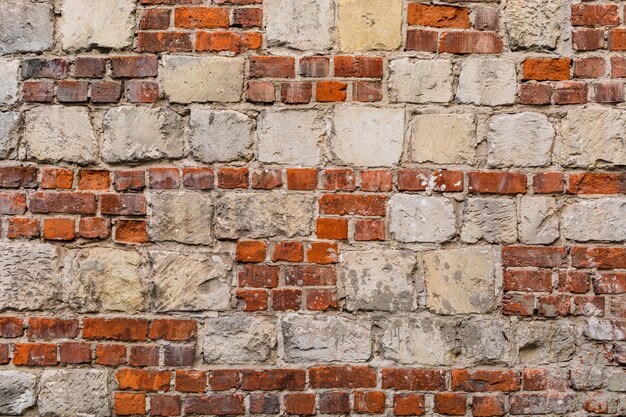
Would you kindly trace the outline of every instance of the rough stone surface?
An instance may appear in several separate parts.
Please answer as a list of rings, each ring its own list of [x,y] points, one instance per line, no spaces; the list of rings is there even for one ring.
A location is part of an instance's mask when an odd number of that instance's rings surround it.
[[[3,6],[0,10],[0,53],[27,52],[37,52],[47,50],[51,48],[53,43],[53,34],[54,26],[52,18],[53,15],[51,2],[34,2],[30,0],[12,0],[3,4]],[[7,80],[2,76],[3,82]]]
[[[547,117],[541,113],[524,112],[515,114],[506,114],[494,116],[489,120],[489,130],[487,138],[489,146],[488,164],[495,167],[512,166],[542,166],[549,165],[551,160],[551,151],[555,135],[555,131]]]
[[[520,322],[517,327],[515,338],[517,349],[518,362],[525,365],[542,365],[570,360],[573,356],[575,351],[575,331],[572,325],[568,323],[554,323],[538,322]]]
[[[402,154],[404,135],[404,111],[400,109],[386,109],[370,107],[352,106],[342,106],[335,108],[333,121],[334,129],[334,134],[331,140],[331,149],[336,158],[342,163],[363,166],[390,166],[398,163]]]
[[[327,316],[323,317],[309,316],[303,316],[292,314],[284,317],[281,324],[284,342],[285,358],[286,362],[308,362],[312,361],[333,362],[365,362],[371,357],[371,323],[338,316]]]
[[[50,106],[46,107],[36,107],[26,113],[24,138],[27,146],[29,158],[43,162],[71,162],[79,164],[87,164],[95,161],[97,150],[97,144],[90,118],[87,109],[77,107]]]
[[[452,74],[452,62],[448,60],[411,60],[407,58],[396,60],[390,62],[390,95],[393,101],[401,102],[420,103],[447,103],[451,101],[453,97]]]
[[[588,108],[590,109],[577,109],[569,111],[563,121],[562,130],[561,164],[572,167],[587,167],[613,165],[626,165],[626,148],[623,143],[623,139],[626,134],[626,111],[615,109]]]
[[[301,50],[326,50],[332,47],[334,40],[335,13],[334,6],[334,0],[304,0],[296,2],[288,0],[269,0],[264,3],[264,10],[267,17],[266,26],[268,45],[273,46],[284,46]]]
[[[473,103],[479,105],[486,105],[493,106],[511,104],[515,103],[516,93],[516,74],[515,65],[513,61],[502,59],[483,59],[473,58],[467,60],[462,64],[456,96],[458,102],[463,103]]]
[[[389,210],[390,214],[389,229],[392,238],[401,242],[443,242],[452,238],[456,233],[456,218],[452,202],[448,198],[398,194],[392,196],[389,201]]]
[[[155,307],[159,312],[182,311],[219,311],[228,309],[230,305],[230,287],[232,272],[231,262],[224,256],[216,254],[203,254],[199,253],[191,254],[169,251],[150,251],[149,256],[152,267],[152,274],[151,278],[155,289]]]
[[[136,3],[132,0],[101,0],[95,1],[73,0],[63,0],[61,7],[61,16],[59,29],[63,48],[69,50],[95,47],[120,48],[130,45],[132,38],[133,18],[132,14]]]
[[[320,163],[322,156],[319,145],[323,138],[325,128],[321,113],[313,110],[299,111],[288,110],[284,111],[269,110],[260,114],[257,123],[258,158],[261,162],[310,166]]]
[[[457,365],[476,366],[487,365],[509,367],[514,361],[514,354],[512,351],[514,333],[509,320],[496,317],[475,317],[462,322],[458,328],[457,337],[457,344],[455,352],[458,354],[457,361]]]
[[[0,112],[0,158],[5,159],[13,159],[17,155],[19,140],[19,131],[22,125],[22,118],[19,112]]]
[[[461,238],[463,242],[474,243],[483,240],[489,243],[514,243],[517,239],[517,217],[515,201],[507,199],[489,198],[483,198],[475,197],[467,200],[463,216],[463,224],[461,232]]]
[[[618,242],[626,240],[626,222],[624,222],[626,214],[626,199],[620,198],[603,198],[592,200],[580,200],[574,201],[564,207],[562,214],[562,229],[565,238],[581,242],[592,241],[613,241]]]
[[[422,114],[414,117],[412,126],[409,156],[411,161],[420,163],[429,162],[441,164],[460,164],[471,163],[475,160],[477,143],[476,132],[476,120],[474,115],[464,114]]]
[[[227,162],[242,159],[248,159],[251,155],[252,135],[253,120],[241,112],[226,110],[215,110],[199,107],[193,107],[190,116],[190,133],[189,140],[191,153],[196,160],[206,163]]]
[[[233,317],[208,318],[205,323],[204,342],[204,361],[208,363],[228,363],[236,364],[262,362],[272,359],[276,345],[276,335],[275,322],[269,318],[253,317]]]
[[[344,52],[354,52],[374,50],[397,50],[401,45],[401,29],[403,17],[403,6],[401,0],[389,0],[385,2],[385,7],[380,7],[380,3],[376,0],[338,0],[338,34],[340,50]]]
[[[291,237],[308,235],[312,229],[313,215],[311,209],[314,203],[314,197],[302,194],[270,194],[250,193],[225,194],[216,201],[216,216],[215,233],[218,238],[236,238],[240,236],[245,236],[249,238],[262,238],[278,236]]]
[[[124,311],[133,312],[145,309],[144,295],[142,285],[142,278],[145,274],[145,268],[141,257],[136,251],[130,250],[99,248],[83,249],[77,254],[72,264],[71,286],[68,292],[70,305],[78,310],[85,311]]]
[[[528,49],[533,50],[552,50],[556,48],[560,34],[563,3],[556,0],[507,0],[503,10],[506,30],[509,36],[511,48],[514,50]]]
[[[559,222],[556,201],[553,197],[537,197],[523,196],[520,201],[520,211],[519,234],[520,239],[523,243],[534,244],[549,244],[555,241],[559,236]]]
[[[123,106],[108,110],[104,118],[103,127],[104,131],[102,149],[102,156],[105,161],[110,163],[129,162],[144,160],[155,160],[163,158],[179,158],[183,156],[184,144],[184,128],[183,119],[173,111],[167,108],[155,109],[140,107]]]
[[[236,102],[241,100],[244,75],[244,60],[240,58],[232,58],[209,56],[191,56],[167,55],[162,58],[159,72],[161,89],[170,100],[177,103],[208,102]]]
[[[150,206],[153,214],[150,219],[149,226],[149,235],[153,240],[164,241],[170,241],[193,244],[206,244],[210,242],[212,234],[211,228],[213,211],[213,203],[210,195],[195,193],[188,193],[180,191],[163,191],[150,193]]]
[[[58,307],[62,296],[60,284],[61,280],[57,256],[57,251],[54,246],[43,244],[30,244],[10,242],[11,243],[0,243],[0,309],[33,310]]]
[[[16,102],[18,98],[19,89],[18,86],[18,72],[21,61],[7,58],[0,58],[0,77],[3,81],[0,85],[0,104],[12,104]]]
[[[35,375],[26,372],[22,372],[11,370],[0,371],[0,414],[13,416],[20,415],[26,410],[35,405],[35,395],[36,379]]]
[[[473,247],[458,249],[446,250],[424,253],[423,259],[427,296],[427,306],[429,310],[439,314],[454,314],[487,313],[494,307],[495,296],[496,262],[496,256],[492,247]]]
[[[342,261],[341,280],[346,299],[346,307],[349,311],[368,310],[391,311],[411,311],[417,307],[417,292],[423,290],[423,281],[415,272],[417,262],[413,253],[396,250],[368,250],[366,251],[352,251],[344,253]]]
[[[98,417],[106,417],[111,415],[108,398],[107,377],[107,370],[68,369],[66,370],[45,370],[41,376],[38,402],[39,412],[43,415],[52,415],[62,417],[71,417],[79,415]]]

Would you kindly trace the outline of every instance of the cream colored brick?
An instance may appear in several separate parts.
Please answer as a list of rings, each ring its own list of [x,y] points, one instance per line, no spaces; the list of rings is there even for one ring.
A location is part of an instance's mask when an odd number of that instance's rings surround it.
[[[338,33],[340,50],[344,52],[356,52],[374,50],[395,50],[401,47],[403,11],[402,0],[385,0],[383,4],[378,0],[339,0],[339,12]]]

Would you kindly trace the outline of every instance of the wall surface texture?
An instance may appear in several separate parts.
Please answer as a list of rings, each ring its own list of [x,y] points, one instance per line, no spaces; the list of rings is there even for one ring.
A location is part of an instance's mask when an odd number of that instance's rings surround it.
[[[66,417],[230,415],[626,416],[626,1],[507,0],[0,0],[0,416],[53,416]]]

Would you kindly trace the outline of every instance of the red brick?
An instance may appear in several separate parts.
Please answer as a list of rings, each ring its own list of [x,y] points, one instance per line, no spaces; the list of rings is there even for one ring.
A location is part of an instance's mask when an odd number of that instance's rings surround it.
[[[505,269],[503,276],[503,289],[507,291],[543,292],[551,292],[552,287],[550,270],[517,270]]]
[[[170,385],[171,372],[167,371],[136,369],[123,368],[117,372],[116,377],[119,385],[119,389],[125,390],[126,389],[141,391],[169,391]]]
[[[275,86],[272,82],[260,81],[251,81],[247,83],[246,96],[246,100],[250,102],[261,103],[272,103],[276,101],[276,90]]]
[[[302,291],[299,289],[284,288],[280,289],[276,289],[272,290],[272,307],[274,310],[281,311],[292,310],[297,311],[301,309],[302,303]]]
[[[7,236],[10,239],[24,238],[29,239],[33,239],[39,237],[39,219],[35,218],[27,218],[13,217],[8,219]]]
[[[239,9],[233,9],[233,26],[240,27],[262,27],[263,23],[263,8],[241,8]]]
[[[78,327],[78,320],[74,319],[42,318],[31,318],[29,321],[29,327],[27,333],[28,338],[32,340],[39,339],[50,340],[48,339],[67,338],[73,338],[77,337],[79,332]]]
[[[405,390],[418,391],[437,391],[446,389],[446,372],[442,370],[426,369],[412,369],[390,368],[384,368],[382,371],[382,389],[389,389]]]
[[[361,171],[361,191],[380,192],[387,192],[393,190],[393,180],[391,172],[382,170],[371,170],[367,171]]]
[[[108,219],[100,217],[91,217],[89,218],[81,218],[79,222],[79,236],[83,238],[90,239],[108,239],[110,236],[110,228],[111,230],[110,222]]]
[[[90,193],[54,192],[42,193],[44,192],[38,192],[31,195],[30,200],[30,210],[34,213],[59,213],[82,214],[95,214],[95,195]]]
[[[384,392],[378,391],[354,391],[354,412],[360,414],[380,414],[384,413],[386,406],[386,397]]]
[[[143,393],[131,393],[115,392],[115,414],[120,415],[146,415],[146,395]]]
[[[89,343],[75,342],[66,342],[59,345],[59,356],[61,364],[76,364],[91,363],[91,351]]]
[[[179,188],[179,177],[180,177],[178,168],[152,168],[148,170],[149,180],[149,184],[150,188],[157,189],[174,189]]]
[[[626,57],[614,56],[611,59],[611,78],[626,78]]]
[[[510,194],[525,193],[527,179],[525,174],[504,172],[481,172],[473,171],[468,173],[469,177],[469,191],[473,192],[503,194]]]
[[[407,33],[406,50],[420,51],[431,52],[437,52],[439,43],[438,32],[429,30],[408,30]]]
[[[503,266],[512,267],[527,267],[550,268],[556,268],[561,266],[565,263],[566,251],[564,247],[518,246],[506,246],[502,248],[502,262]]]
[[[14,347],[13,358],[13,364],[17,365],[36,366],[52,366],[57,365],[57,344],[35,343],[16,343]]]
[[[395,394],[393,400],[393,411],[394,415],[402,416],[423,415],[425,411],[425,399],[424,395],[420,394]]]
[[[144,243],[148,241],[147,232],[147,222],[138,220],[117,220],[115,223],[115,235],[114,240],[119,242],[134,243]]]
[[[159,97],[159,90],[158,83],[154,81],[136,80],[126,81],[126,98],[129,102],[138,103],[152,103],[157,101]]]
[[[488,417],[503,416],[505,413],[505,397],[501,395],[494,395],[490,396],[474,396],[472,406],[472,415],[475,417]]]
[[[590,57],[588,58],[582,58],[574,60],[574,77],[579,78],[597,78],[601,77],[605,75],[606,71],[605,59],[602,57]]]
[[[141,52],[189,52],[193,49],[189,33],[179,32],[139,32],[137,40],[138,50]]]
[[[120,55],[111,57],[111,66],[113,77],[134,78],[153,77],[157,76],[158,70],[158,60],[157,56],[145,55]]]
[[[605,306],[605,298],[597,296],[574,296],[572,304],[572,315],[597,316],[604,316]]]
[[[385,240],[385,225],[383,220],[356,219],[354,223],[355,228],[354,237],[355,241],[380,241]]]
[[[108,319],[102,318],[85,318],[83,325],[83,338],[88,339],[108,339],[126,341],[139,341],[146,340],[148,329],[148,321],[144,319],[118,318],[112,318]]]
[[[316,85],[316,100],[319,102],[341,102],[346,101],[347,95],[347,84],[342,82],[330,81],[319,81]]]
[[[317,225],[316,234],[319,239],[344,240],[348,238],[348,223],[347,219],[333,218],[319,218],[317,221]]]
[[[353,83],[353,89],[352,96],[354,101],[363,102],[377,102],[381,101],[383,97],[382,84],[381,82],[358,81]]]
[[[7,344],[0,344],[0,364],[5,365],[3,364],[7,364],[10,362],[9,353],[9,345]]]
[[[562,193],[564,189],[564,177],[563,173],[559,172],[544,172],[533,175],[533,184],[534,192],[539,194],[552,193]]]
[[[265,260],[267,248],[267,243],[263,241],[241,241],[241,240],[237,242],[237,254],[236,254],[238,262],[262,262]]]
[[[142,191],[145,187],[145,171],[141,170],[124,170],[120,171],[115,171],[113,184],[116,191]]]
[[[550,389],[559,390],[567,390],[569,386],[569,383],[567,375],[569,374],[568,370],[552,369],[541,369],[525,368],[522,373],[523,389],[527,391],[537,391]]]
[[[68,77],[70,72],[70,62],[65,58],[54,58],[50,59],[40,58],[27,58],[22,61],[22,72],[21,74],[23,79],[36,78],[44,78],[63,79]]]
[[[226,31],[214,31],[208,32],[200,31],[196,33],[196,43],[195,45],[196,51],[211,51],[215,52],[226,51],[237,53],[241,51],[243,42],[241,36],[237,33]]]
[[[242,383],[241,388],[246,391],[273,391],[277,390],[288,391],[300,391],[304,390],[306,381],[306,371],[301,369],[276,369],[258,370],[248,369],[243,371],[242,376]]]
[[[244,400],[242,394],[210,394],[212,395],[188,396],[184,402],[184,410],[185,414],[214,415],[241,415],[245,414],[245,409]]]
[[[145,9],[142,15],[140,23],[139,28],[143,30],[167,29],[170,24],[170,9]]]
[[[361,78],[383,78],[383,58],[379,57],[357,56],[334,56],[334,72],[336,77]]]
[[[209,190],[214,188],[214,171],[210,168],[183,168],[183,183],[184,187],[188,189],[201,190]]]
[[[501,391],[506,392],[519,390],[521,385],[520,380],[520,376],[513,370],[464,370],[452,370],[451,386],[452,390],[472,392]]]
[[[275,266],[245,265],[240,271],[238,275],[239,285],[241,287],[264,288],[274,288],[278,286],[278,282],[279,268]]]
[[[429,5],[413,3],[409,3],[408,8],[408,17],[407,21],[409,25],[420,26],[426,26],[440,28],[458,28],[467,29],[470,27],[469,12],[468,8]]]
[[[490,8],[480,8],[474,11],[474,28],[478,30],[497,31],[499,27],[499,10]]]
[[[344,194],[325,194],[320,197],[320,213],[331,215],[350,215],[373,216],[385,216],[386,212],[386,197],[378,195]]]
[[[568,193],[575,194],[621,194],[626,193],[626,174],[620,173],[575,173],[569,175]]]
[[[351,169],[326,169],[324,172],[324,190],[330,190],[353,191],[356,189],[356,177],[354,171]]]
[[[547,295],[538,297],[538,312],[541,317],[554,317],[565,316],[569,314],[571,305],[571,300],[570,296],[561,294],[556,294],[552,295]]]
[[[65,80],[59,80],[56,89],[57,100],[62,103],[67,103],[86,102],[88,99],[88,88],[89,84],[87,81]]]
[[[207,378],[207,373],[203,371],[185,370],[176,370],[175,390],[179,392],[188,392],[201,393],[206,390]]]
[[[263,290],[256,290],[238,289],[236,292],[236,297],[242,301],[240,308],[245,311],[254,311],[267,310],[268,306],[268,295],[267,291]]]
[[[22,88],[24,101],[29,102],[52,102],[54,97],[54,81],[25,81]]]
[[[126,346],[121,344],[97,344],[96,347],[96,356],[95,363],[100,365],[109,366],[118,366],[126,363]]]
[[[105,59],[100,57],[83,56],[76,58],[74,66],[74,73],[75,77],[82,78],[102,78],[105,74],[106,69],[105,65],[106,61]]]
[[[309,368],[309,378],[311,387],[316,388],[374,388],[376,385],[376,369],[364,366],[324,366],[322,367],[315,367]]]
[[[532,316],[534,312],[535,299],[534,295],[524,294],[504,294],[502,301],[502,311],[504,315]]]
[[[313,311],[325,311],[338,308],[337,294],[335,289],[310,289],[306,291],[306,309]]]
[[[309,82],[294,82],[290,83],[281,83],[281,99],[283,103],[292,104],[305,104],[310,102],[312,97],[312,84]]]
[[[400,169],[398,172],[398,189],[402,191],[423,191],[429,189],[441,192],[458,192],[463,191],[464,183],[464,175],[462,171],[454,171],[446,170],[429,172],[429,170],[419,169]]]
[[[252,174],[252,189],[269,189],[280,188],[282,185],[281,170],[277,169],[261,169],[255,170]]]
[[[252,78],[295,78],[295,58],[291,57],[271,56],[252,56],[249,58],[250,66],[250,72],[249,76]]]
[[[621,294],[626,293],[626,272],[603,272],[594,280],[593,285],[594,292],[597,294]]]
[[[175,13],[174,22],[176,27],[183,28],[228,28],[230,23],[229,20],[229,12],[227,8],[205,7],[180,7],[175,9]]]
[[[574,49],[581,51],[588,51],[601,49],[605,49],[605,33],[604,29],[577,29],[572,31],[572,42]]]
[[[5,338],[15,338],[20,337],[24,334],[23,324],[23,320],[19,318],[11,317],[0,317],[0,337]]]
[[[307,250],[307,259],[309,263],[322,264],[322,265],[334,263],[338,262],[338,247],[336,243],[318,242],[311,242]]]
[[[443,32],[440,38],[439,51],[457,54],[482,53],[484,54],[499,53],[503,51],[503,42],[495,33],[491,32],[457,31],[452,32]]]
[[[554,81],[570,79],[571,58],[527,58],[523,64],[523,79],[527,80],[546,81],[550,80]]]
[[[551,412],[550,410],[561,410],[572,407],[570,406],[575,400],[574,395],[569,393],[560,393],[518,393],[512,394],[509,398],[509,413],[514,415],[527,414],[547,414]]]
[[[317,188],[318,180],[318,170],[314,168],[287,168],[287,185],[288,189],[293,190],[314,190]]]
[[[78,190],[108,190],[111,184],[109,171],[103,170],[80,170],[79,175]]]
[[[595,101],[599,103],[618,103],[624,101],[624,84],[621,82],[608,81],[594,84],[594,91]]]
[[[337,281],[336,269],[333,267],[325,267],[306,265],[308,266],[294,266],[285,269],[285,277],[286,285],[303,286],[332,286],[336,285]]]
[[[21,193],[0,193],[0,214],[11,215],[21,215],[25,213],[27,209],[26,199],[26,195]]]
[[[555,90],[555,104],[579,104],[586,103],[588,94],[587,86],[585,83],[577,82],[567,82],[569,83],[558,84]]]
[[[345,391],[333,392],[327,392],[320,392],[318,396],[319,408],[319,412],[323,414],[348,414],[351,408],[350,403],[350,393]]]
[[[466,398],[465,394],[443,393],[439,393],[435,395],[434,407],[434,411],[440,414],[451,415],[465,415],[466,402]]]
[[[152,321],[148,337],[151,339],[156,340],[162,339],[170,341],[186,341],[195,338],[197,325],[195,320],[158,319]]]
[[[0,167],[0,188],[36,188],[38,184],[37,181],[37,175],[38,171],[36,167],[28,166],[11,166],[7,167]]]
[[[41,181],[41,187],[45,189],[71,189],[73,182],[73,171],[69,169],[57,168],[44,168],[41,172],[42,176]]]
[[[552,92],[552,86],[547,84],[522,84],[520,87],[520,92],[519,101],[521,104],[536,105],[545,105],[550,104]]]
[[[605,269],[626,268],[626,248],[622,247],[590,247],[576,246],[571,249],[572,266],[579,268],[594,268]]]
[[[120,82],[108,81],[99,81],[91,83],[91,101],[95,103],[113,103],[119,101],[121,97],[122,88],[122,84]]]
[[[329,74],[330,62],[329,58],[325,57],[317,56],[309,56],[301,58],[300,63],[300,75],[304,77],[319,78],[326,78]]]
[[[287,241],[285,242],[278,242],[276,243],[272,257],[272,262],[278,262],[282,261],[287,262],[303,262],[304,258],[304,250],[302,242],[291,242]]]
[[[238,168],[232,167],[224,167],[219,169],[218,174],[218,187],[224,189],[249,188],[249,171],[247,167]]]
[[[101,213],[107,215],[146,215],[147,207],[145,196],[141,194],[103,194],[101,197]]]
[[[160,394],[154,395],[154,394],[150,396],[150,415],[159,416],[179,416],[181,412],[181,400],[180,396],[176,395],[164,395]]]
[[[171,345],[165,345],[163,349],[164,366],[169,367],[192,366],[194,362],[196,354],[195,345],[178,345],[175,344]]]
[[[607,26],[618,25],[620,22],[617,4],[574,4],[571,8],[572,17],[571,18],[573,26]]]
[[[69,241],[76,239],[75,228],[75,223],[74,219],[66,218],[45,218],[43,222],[43,235],[44,239],[49,240]]]
[[[590,284],[590,274],[585,271],[567,270],[569,271],[559,271],[559,277],[558,288],[559,292],[585,293],[588,292]]]
[[[279,398],[276,394],[260,393],[251,393],[249,397],[250,404],[249,411],[252,414],[278,414],[280,411],[280,405]]]
[[[315,415],[315,394],[295,393],[285,394],[284,401],[285,411],[291,415]]]
[[[139,367],[148,366],[159,366],[159,346],[145,345],[135,345],[129,347],[129,365]]]

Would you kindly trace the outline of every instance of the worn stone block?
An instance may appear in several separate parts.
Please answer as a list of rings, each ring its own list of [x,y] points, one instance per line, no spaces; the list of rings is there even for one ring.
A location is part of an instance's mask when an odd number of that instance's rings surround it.
[[[411,311],[417,307],[417,293],[423,289],[423,280],[415,274],[416,262],[414,254],[397,250],[366,250],[362,251],[349,251],[342,255],[340,278],[342,289],[345,293],[347,311],[367,310],[390,311]]]
[[[236,364],[265,362],[273,359],[274,352],[276,345],[276,325],[272,319],[257,317],[234,317],[227,317],[211,318],[206,320],[203,345],[204,362],[214,364]]]
[[[519,363],[525,365],[542,365],[566,361],[570,360],[574,354],[576,345],[575,330],[573,326],[569,323],[527,322],[520,322],[517,326],[515,338],[517,349],[517,354]]]
[[[19,112],[0,112],[0,159],[12,159],[17,156],[19,140],[20,140],[20,131],[22,124],[22,118]]]
[[[281,323],[285,355],[285,361],[298,363],[305,362],[364,362],[370,359],[371,353],[371,323],[367,321],[362,321],[336,316],[316,316],[291,314],[284,317]]]
[[[492,247],[470,247],[467,248],[429,252],[422,255],[427,295],[427,307],[432,311],[438,314],[456,314],[487,313],[494,307],[496,274],[496,255]]]
[[[26,113],[24,138],[26,143],[28,158],[43,162],[71,162],[81,164],[86,164],[94,162],[97,154],[97,144],[96,139],[87,109],[76,107],[56,106],[35,107]]]
[[[461,238],[464,242],[473,243],[483,240],[490,243],[514,243],[517,239],[517,217],[515,201],[513,200],[492,198],[469,198],[466,203],[463,218],[463,224],[461,232]]]
[[[160,312],[181,311],[221,311],[229,308],[231,296],[230,292],[232,275],[232,265],[229,259],[223,255],[195,253],[191,254],[169,251],[150,251],[149,256],[152,267],[151,279],[154,286],[155,309]]]
[[[236,194],[225,194],[216,201],[216,216],[215,233],[218,238],[238,238],[242,237],[257,238],[265,238],[277,236],[291,237],[298,236],[308,236],[312,230],[314,197],[301,194],[238,193]]]
[[[20,64],[19,60],[4,58],[0,58],[0,79],[2,79],[2,83],[0,83],[0,104],[12,104],[16,102],[18,98],[18,72]]]
[[[149,221],[149,236],[154,241],[172,241],[191,244],[208,244],[212,236],[212,228],[213,202],[209,195],[198,193],[190,193],[179,191],[162,191],[150,193],[150,199],[151,215]]]
[[[37,379],[35,375],[25,372],[21,372],[13,370],[0,371],[0,413],[4,415],[14,416],[21,415],[28,409],[34,406],[36,397],[35,391]]]
[[[404,109],[388,109],[369,107],[344,105],[335,108],[333,120],[334,133],[330,142],[332,151],[335,157],[340,163],[364,166],[390,166],[398,163],[402,154],[404,138]]]
[[[244,58],[233,58],[209,56],[191,56],[167,55],[162,57],[159,72],[161,89],[172,102],[179,103],[206,102],[239,102],[243,93],[244,70]]]
[[[52,2],[48,1],[38,2],[34,2],[30,0],[13,0],[4,3],[0,10],[0,53],[29,52],[37,52],[47,50],[51,48],[53,44],[53,34],[54,28],[53,19]],[[3,82],[7,80],[2,76]]]
[[[507,32],[509,36],[510,43],[512,50],[552,50],[556,48],[560,33],[564,13],[562,13],[563,3],[555,0],[507,0],[503,12],[504,21]]]
[[[325,135],[325,125],[320,112],[312,110],[299,111],[289,110],[268,110],[259,115],[257,123],[258,158],[261,162],[309,166],[313,166],[320,163],[322,159],[320,145]]]
[[[488,59],[470,58],[462,64],[456,96],[457,101],[461,103],[469,103],[492,106],[511,104],[515,103],[517,85],[515,65],[513,61],[502,59]]]
[[[626,240],[626,203],[626,199],[620,198],[602,198],[591,200],[577,200],[572,202],[564,207],[562,213],[562,229],[565,238],[581,242],[592,241],[606,241],[621,242]]]
[[[474,163],[478,141],[476,135],[476,121],[474,115],[466,114],[422,114],[414,117],[411,130],[411,139],[409,157],[411,161],[420,163],[429,162],[440,164],[469,164]]]
[[[390,96],[393,101],[399,102],[422,103],[447,103],[451,101],[453,97],[453,87],[452,62],[449,60],[411,60],[407,58],[394,60],[389,63],[390,73]]]
[[[288,0],[268,0],[263,4],[266,18],[266,28],[268,47],[275,47],[284,46],[301,50],[327,50],[331,48],[334,42],[335,10],[334,0],[304,0],[295,2]]]
[[[98,417],[106,417],[111,415],[109,403],[109,394],[106,370],[69,369],[65,370],[47,370],[41,375],[38,404],[39,412],[43,415],[52,415],[62,417],[73,417],[80,415]]]
[[[456,217],[451,200],[443,197],[430,197],[415,195],[395,194],[388,201],[390,216],[389,229],[392,238],[401,242],[443,242],[452,238],[456,233]]]
[[[520,239],[523,243],[534,244],[549,244],[555,241],[559,236],[559,221],[556,200],[551,197],[538,197],[524,196],[520,201],[520,211],[519,234]]]
[[[191,155],[196,159],[205,163],[225,162],[250,159],[251,153],[253,120],[241,112],[226,110],[215,110],[199,107],[192,107],[190,117],[190,131],[189,138]]]
[[[387,0],[383,8],[377,0],[338,0],[338,35],[340,50],[346,52],[356,52],[374,50],[397,50],[401,45],[402,41],[401,37],[402,31],[403,9],[402,0]]]

